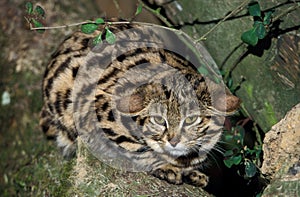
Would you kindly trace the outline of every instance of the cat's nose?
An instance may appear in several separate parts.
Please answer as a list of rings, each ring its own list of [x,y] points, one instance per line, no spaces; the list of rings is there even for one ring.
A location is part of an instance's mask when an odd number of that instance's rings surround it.
[[[169,141],[170,144],[174,147],[180,142],[180,138],[176,136],[174,137],[170,140]]]

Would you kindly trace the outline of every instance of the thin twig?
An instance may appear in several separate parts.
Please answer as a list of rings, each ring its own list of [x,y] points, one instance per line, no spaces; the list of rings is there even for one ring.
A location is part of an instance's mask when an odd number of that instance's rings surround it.
[[[281,13],[275,17],[273,18],[273,22],[276,21],[285,15],[299,8],[300,8],[300,4],[299,3],[295,3],[294,6],[288,8]]]
[[[44,27],[30,27],[30,30],[47,30],[56,29],[65,28],[77,26],[91,23],[94,23],[94,21],[83,21],[85,22],[80,22],[67,25],[56,26]],[[119,21],[117,22],[106,22],[103,24],[110,25],[117,25],[124,24],[128,24],[131,22],[125,21]]]
[[[195,41],[197,42],[201,41],[206,40],[207,35],[208,35],[218,27],[225,21],[229,18],[237,14],[242,10],[244,9],[244,7],[248,5],[251,1],[252,0],[245,0],[243,3],[231,12],[221,20],[207,32],[197,40]]]
[[[45,30],[58,29],[72,27],[81,25],[85,24],[92,23],[92,21],[85,21],[83,22],[75,23],[67,25],[54,26],[50,26],[46,27],[48,26],[42,27],[30,27],[30,30]]]
[[[166,19],[168,18],[166,18],[160,14],[155,10],[146,5],[141,1],[143,0],[138,0],[138,1],[143,7],[144,8],[152,13],[163,22],[166,26],[171,28],[172,27],[174,26]]]
[[[246,51],[245,49],[241,55],[240,55],[238,59],[236,59],[230,68],[228,72],[227,71],[224,77],[225,80],[228,80],[229,77],[233,71],[243,59],[247,56],[249,52],[248,49]],[[244,46],[245,46],[245,43],[241,42],[239,45],[239,47]]]

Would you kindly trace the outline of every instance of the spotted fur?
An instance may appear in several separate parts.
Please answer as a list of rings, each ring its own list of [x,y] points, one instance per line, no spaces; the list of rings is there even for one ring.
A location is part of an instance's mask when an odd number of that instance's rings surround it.
[[[105,31],[104,26],[93,34],[75,33],[64,41],[53,56],[45,72],[43,83],[43,92],[44,104],[41,114],[40,124],[46,136],[55,138],[64,155],[69,156],[76,152],[76,143],[78,136],[82,136],[91,146],[91,150],[101,157],[107,151],[125,158],[147,170],[156,177],[166,180],[171,183],[180,184],[184,181],[202,187],[207,185],[208,177],[197,169],[207,157],[208,152],[213,148],[220,138],[224,116],[229,112],[235,111],[238,105],[238,99],[232,95],[225,88],[225,94],[218,96],[221,88],[214,82],[207,79],[197,72],[197,68],[186,58],[163,47],[165,40],[157,45],[142,44],[138,47],[131,44],[124,46],[121,42],[116,53],[112,53],[116,47],[105,43],[93,48],[92,40],[101,31]],[[123,31],[133,29],[133,33],[120,34],[120,37],[142,41],[153,40],[161,40],[160,35],[149,29],[145,30],[142,25],[127,24],[123,25],[110,26],[110,30],[116,34]],[[229,107],[224,107],[219,103],[226,103]]]

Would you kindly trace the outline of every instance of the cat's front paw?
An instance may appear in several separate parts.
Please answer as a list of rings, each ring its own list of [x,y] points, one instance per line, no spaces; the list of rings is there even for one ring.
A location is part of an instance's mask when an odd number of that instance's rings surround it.
[[[151,172],[152,175],[160,179],[168,181],[169,183],[176,184],[181,184],[183,183],[182,178],[182,171],[181,169],[170,165],[166,165],[166,166],[161,167]]]
[[[208,183],[208,177],[204,174],[200,172],[197,170],[193,170],[191,171],[185,172],[183,177],[184,181],[185,182],[189,184],[190,184],[200,187],[206,187]]]

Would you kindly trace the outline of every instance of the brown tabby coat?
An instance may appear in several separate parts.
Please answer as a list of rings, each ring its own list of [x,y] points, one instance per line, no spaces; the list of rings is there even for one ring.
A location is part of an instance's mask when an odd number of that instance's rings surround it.
[[[113,57],[111,45],[105,45],[92,49],[91,41],[99,32],[93,34],[75,33],[64,41],[54,55],[46,70],[43,82],[43,90],[44,104],[41,114],[40,124],[45,134],[56,139],[65,156],[74,154],[76,149],[76,140],[78,136],[88,136],[87,141],[99,155],[106,153],[97,150],[105,150],[114,154],[115,150],[119,151],[120,158],[124,156],[137,165],[143,166],[154,175],[171,183],[179,184],[184,181],[198,186],[205,187],[208,181],[207,176],[197,170],[206,158],[208,153],[218,141],[221,135],[224,115],[235,111],[240,101],[225,89],[225,95],[219,95],[219,85],[205,79],[190,62],[180,55],[159,47],[150,47],[143,44]],[[131,40],[142,38],[148,40],[157,35],[139,25],[126,24],[111,26],[110,30],[116,33],[132,28],[138,28],[134,34],[128,34]],[[207,88],[210,83],[212,88]],[[216,99],[212,99],[212,95],[216,97]],[[105,31],[103,26],[100,30]]]

